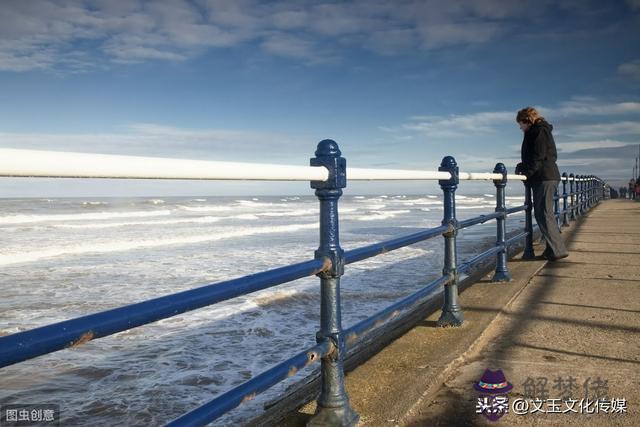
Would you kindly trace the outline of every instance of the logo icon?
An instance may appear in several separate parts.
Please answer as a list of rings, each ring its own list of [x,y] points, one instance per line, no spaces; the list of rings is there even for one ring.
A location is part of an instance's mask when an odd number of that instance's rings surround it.
[[[509,399],[507,394],[514,386],[507,381],[502,370],[491,371],[490,369],[486,369],[481,378],[478,382],[474,384],[474,389],[480,393],[476,406],[476,412],[481,414],[491,421],[496,421],[509,412]]]

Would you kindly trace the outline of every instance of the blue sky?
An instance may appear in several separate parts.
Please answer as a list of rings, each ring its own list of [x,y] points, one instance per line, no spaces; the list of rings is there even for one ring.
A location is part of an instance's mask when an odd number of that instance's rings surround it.
[[[335,138],[351,166],[435,170],[443,155],[454,155],[463,171],[490,171],[498,160],[512,168],[518,160],[522,135],[514,120],[516,110],[528,105],[537,106],[554,126],[562,170],[598,174],[615,184],[630,179],[640,140],[640,0],[600,1],[581,0],[559,1],[453,0],[445,1],[305,1],[203,0],[181,1],[31,1],[3,0],[0,4],[0,147],[293,164],[307,164],[319,139]],[[2,179],[0,196],[276,193],[308,193],[306,184],[121,182]],[[399,192],[420,187],[416,183],[351,185],[355,192]]]

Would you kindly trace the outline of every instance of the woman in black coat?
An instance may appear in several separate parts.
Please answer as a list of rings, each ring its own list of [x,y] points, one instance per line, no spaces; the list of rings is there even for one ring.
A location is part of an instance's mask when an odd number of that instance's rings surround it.
[[[534,215],[540,230],[546,241],[547,245],[541,257],[553,261],[567,257],[568,252],[562,239],[553,208],[554,204],[554,195],[560,180],[560,174],[556,163],[557,157],[557,152],[552,133],[553,126],[545,121],[540,115],[537,110],[532,107],[528,107],[518,111],[516,119],[524,135],[521,151],[521,158],[522,162],[517,165],[516,172],[527,176],[527,184],[532,188]]]

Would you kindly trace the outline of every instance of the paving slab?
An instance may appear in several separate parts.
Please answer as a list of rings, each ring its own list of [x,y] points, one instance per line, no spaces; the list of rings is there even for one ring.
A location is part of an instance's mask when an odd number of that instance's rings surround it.
[[[479,340],[482,344],[462,356],[463,360],[450,370],[438,391],[422,399],[398,424],[409,426],[433,425],[437,426],[496,425],[476,412],[479,394],[471,386],[480,379],[485,369],[501,369],[514,388],[508,393],[512,405],[515,400],[528,402],[529,408],[520,407],[517,415],[512,409],[497,422],[504,425],[640,426],[640,233],[625,231],[640,226],[640,204],[622,200],[612,200],[599,205],[582,220],[569,240],[570,257],[554,263],[548,263],[531,278],[520,294],[504,307]],[[613,412],[610,399],[626,403],[626,411]],[[599,400],[597,404],[587,404]]]
[[[496,425],[475,412],[479,394],[472,388],[486,369],[502,369],[514,389],[508,394],[511,401],[539,398],[538,404],[552,402],[552,411],[574,399],[603,397],[627,399],[626,413],[541,413],[517,415],[511,411],[496,423],[504,425],[640,425],[640,315],[640,203],[624,200],[610,200],[600,204],[562,232],[572,255],[558,262],[510,260],[509,267],[513,280],[508,283],[490,283],[490,274],[461,293],[460,301],[465,317],[464,326],[457,328],[438,328],[435,324],[440,312],[434,313],[346,376],[346,386],[353,407],[361,415],[361,426],[419,426]],[[316,406],[310,402],[278,425],[287,427],[305,425]],[[535,253],[541,253],[543,248],[537,245]]]

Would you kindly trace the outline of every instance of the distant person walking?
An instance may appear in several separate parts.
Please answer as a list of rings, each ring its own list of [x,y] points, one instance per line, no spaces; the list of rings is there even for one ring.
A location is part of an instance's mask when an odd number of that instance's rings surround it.
[[[623,186],[619,188],[619,192],[621,200],[622,199],[626,199],[627,190],[626,187]]]
[[[568,252],[562,239],[554,212],[554,194],[560,180],[560,174],[556,163],[557,157],[557,152],[552,132],[553,126],[542,117],[537,110],[531,107],[527,107],[517,112],[516,120],[524,134],[521,152],[521,161],[516,168],[516,173],[523,174],[527,177],[526,183],[531,187],[533,195],[533,206],[535,219],[542,234],[546,241],[546,248],[540,257],[552,261],[567,257]]]

